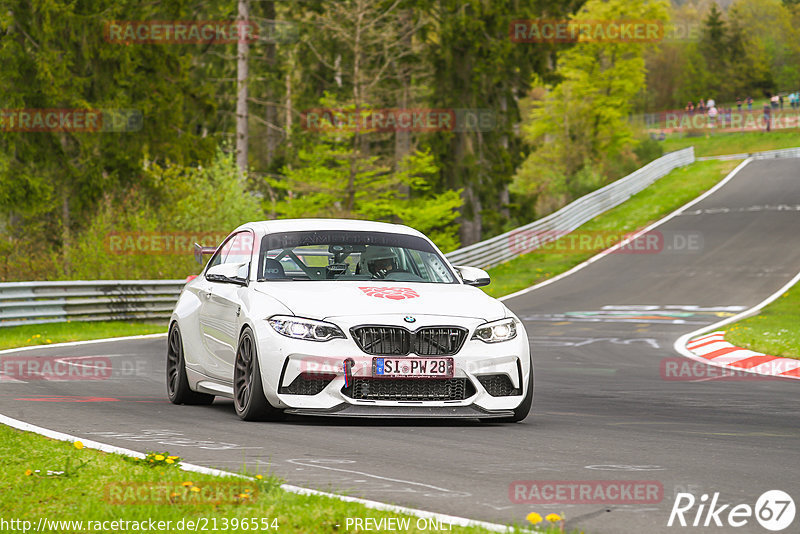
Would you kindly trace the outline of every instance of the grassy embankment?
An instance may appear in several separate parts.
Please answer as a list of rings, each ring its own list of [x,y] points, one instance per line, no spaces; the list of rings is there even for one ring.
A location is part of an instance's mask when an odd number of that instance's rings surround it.
[[[417,523],[418,518],[374,509],[328,497],[300,495],[282,490],[278,479],[267,474],[249,473],[253,478],[224,477],[187,472],[176,467],[181,460],[173,456],[167,465],[168,452],[149,462],[77,447],[68,442],[57,441],[0,425],[0,506],[3,521],[29,521],[28,531],[37,530],[40,520],[47,520],[37,532],[131,532],[154,531],[149,521],[155,521],[157,530],[163,532],[240,532],[247,531],[297,533],[325,533],[364,532],[364,519],[370,518],[370,526],[380,525],[380,520],[408,521],[408,528],[401,531],[411,533],[430,532],[477,533],[492,532],[483,528],[464,528],[447,524]],[[114,521],[144,522],[144,529],[130,523],[88,525],[89,521],[109,522]],[[539,526],[549,525],[548,533],[560,532],[561,523],[542,521]],[[1,530],[21,530],[25,523],[6,524]],[[362,520],[361,529],[356,528],[355,517]],[[83,521],[81,525],[55,521]],[[384,532],[399,529],[383,528]]]

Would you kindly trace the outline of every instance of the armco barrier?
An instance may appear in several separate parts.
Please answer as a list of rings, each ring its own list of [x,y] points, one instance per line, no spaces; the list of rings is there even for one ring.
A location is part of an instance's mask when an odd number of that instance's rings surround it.
[[[766,159],[789,158],[796,158],[800,157],[800,147],[796,148],[781,149],[759,152],[712,156],[707,156],[695,158],[699,161],[710,160],[731,160],[746,159],[751,156],[754,159]]]
[[[455,265],[467,265],[484,268],[493,266],[535,249],[578,227],[600,214],[622,203],[674,169],[694,162],[694,147],[688,148],[667,154],[655,160],[627,176],[582,197],[548,216],[490,239],[453,251],[447,255],[448,260]]]
[[[184,285],[185,280],[125,280],[117,281],[13,282],[0,284],[0,326],[71,321],[147,319],[167,319]],[[616,206],[676,168],[694,162],[694,151],[691,147],[664,156],[611,184],[580,198],[551,215],[506,233],[447,254],[449,261],[456,265],[468,265],[485,268],[498,264],[530,251],[574,229],[607,210]],[[751,154],[733,155],[758,159],[800,157],[800,147]],[[712,159],[731,159],[731,156],[717,156]]]
[[[186,280],[149,280],[143,281],[129,280],[117,281],[108,281],[16,282],[0,283],[0,326],[73,321],[122,320],[143,319],[167,319],[170,315]]]

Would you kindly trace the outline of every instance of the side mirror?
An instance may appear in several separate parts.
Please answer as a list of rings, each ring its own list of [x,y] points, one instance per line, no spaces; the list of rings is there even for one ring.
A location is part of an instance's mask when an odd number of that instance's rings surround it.
[[[247,285],[247,263],[230,264],[222,264],[216,265],[208,269],[205,276],[208,281],[227,283],[232,283],[240,285]]]
[[[478,268],[466,266],[455,266],[455,267],[465,284],[478,287],[489,285],[491,281],[489,274],[485,271]]]

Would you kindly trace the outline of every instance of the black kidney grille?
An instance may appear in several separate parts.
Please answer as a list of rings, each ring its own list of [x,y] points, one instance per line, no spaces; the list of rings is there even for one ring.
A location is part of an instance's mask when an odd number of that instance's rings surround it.
[[[419,355],[431,356],[438,355],[453,355],[459,351],[466,338],[467,331],[461,328],[451,327],[436,327],[432,328],[423,328],[417,331],[414,336],[413,352]]]
[[[380,326],[363,326],[351,329],[353,336],[360,349],[368,354],[377,355],[406,355],[412,352],[422,356],[432,356],[453,355],[457,353],[465,342],[468,333],[466,329],[458,327],[427,327],[411,332],[402,327]]]
[[[439,379],[393,379],[371,378],[354,378],[351,386],[342,390],[344,394],[354,399],[373,400],[428,401],[447,401],[464,400],[475,394],[475,389],[471,382],[465,378]]]
[[[368,354],[383,355],[407,355],[410,351],[411,333],[403,328],[390,327],[386,326],[367,326],[353,329],[354,338],[361,350]]]

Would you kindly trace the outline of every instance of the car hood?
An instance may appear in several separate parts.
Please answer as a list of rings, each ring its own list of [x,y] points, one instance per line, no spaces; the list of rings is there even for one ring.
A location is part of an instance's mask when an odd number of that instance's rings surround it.
[[[301,281],[297,282],[258,282],[254,285],[255,291],[271,296],[282,303],[298,316],[317,319],[348,316],[397,314],[410,315],[433,315],[474,318],[489,321],[506,317],[506,309],[504,305],[478,288],[461,284],[382,282]]]

